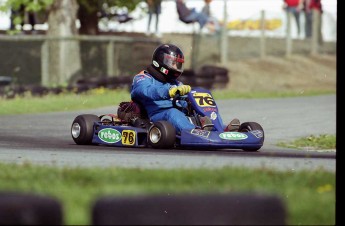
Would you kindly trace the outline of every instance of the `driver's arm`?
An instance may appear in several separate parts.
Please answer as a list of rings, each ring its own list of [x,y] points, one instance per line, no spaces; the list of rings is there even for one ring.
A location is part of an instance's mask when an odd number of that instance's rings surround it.
[[[170,85],[171,84],[154,84],[154,81],[152,77],[142,74],[138,75],[136,75],[133,80],[132,88],[131,93],[132,98],[142,98],[146,99],[155,100],[170,99],[169,93]]]

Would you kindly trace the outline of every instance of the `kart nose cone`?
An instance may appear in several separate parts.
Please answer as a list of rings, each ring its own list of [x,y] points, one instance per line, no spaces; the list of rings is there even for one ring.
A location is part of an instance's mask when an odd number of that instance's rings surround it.
[[[71,131],[73,138],[77,138],[79,137],[81,128],[79,124],[78,123],[74,123],[72,126]]]

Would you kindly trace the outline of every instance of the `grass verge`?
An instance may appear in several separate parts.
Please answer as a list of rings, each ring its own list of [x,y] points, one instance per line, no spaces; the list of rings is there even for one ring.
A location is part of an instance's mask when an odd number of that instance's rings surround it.
[[[188,193],[194,194],[220,193],[225,194],[239,192],[276,195],[284,201],[287,212],[287,225],[335,225],[335,173],[327,172],[321,169],[314,171],[294,171],[284,172],[267,169],[226,168],[216,169],[150,169],[98,168],[59,168],[26,164],[21,165],[5,164],[0,163],[0,191],[7,191],[27,192],[54,197],[60,201],[64,209],[65,225],[91,225],[91,208],[96,199],[105,196],[127,196],[156,194],[165,195]]]
[[[127,89],[110,90],[103,88],[97,88],[81,94],[69,93],[62,93],[58,95],[52,95],[52,94],[41,97],[32,97],[29,92],[25,97],[16,97],[12,99],[0,99],[0,115],[24,114],[31,113],[40,113],[62,111],[68,111],[88,109],[109,106],[117,106],[122,101],[130,101],[130,95]],[[301,92],[244,92],[234,92],[230,90],[216,90],[212,92],[215,99],[248,98],[275,98],[290,97],[305,96],[327,94],[335,94],[331,92],[313,91],[299,93]]]
[[[307,137],[303,137],[295,140],[291,142],[279,142],[277,145],[281,147],[293,148],[298,149],[306,149],[321,150],[336,149],[336,136],[334,135],[322,134],[317,136],[315,135],[311,135]]]
[[[195,194],[244,192],[274,194],[282,198],[287,207],[287,225],[319,225],[324,224],[335,225],[335,173],[326,172],[321,169],[317,171],[285,172],[274,171],[267,169],[256,170],[241,168],[225,168],[213,170],[205,169],[184,169],[162,170],[107,168],[58,168],[43,166],[36,166],[29,164],[20,165],[4,164],[0,163],[0,191],[7,191],[30,192],[54,197],[61,201],[64,208],[65,225],[91,225],[91,208],[93,203],[97,198],[107,195],[115,196],[155,194],[161,194],[166,195],[182,193],[191,193]],[[16,98],[8,100],[0,99],[0,115],[4,115],[78,110],[116,105],[123,101],[129,100],[130,96],[127,90],[116,90],[96,89],[83,94],[66,93],[59,95],[49,95],[41,98],[28,96],[24,98]],[[307,93],[236,93],[228,91],[213,91],[215,99],[283,97],[330,94],[334,93],[311,92]],[[298,147],[310,141],[307,146],[317,144],[323,148],[335,147],[335,138],[326,135],[319,138],[311,136],[293,144],[280,144],[289,147]]]

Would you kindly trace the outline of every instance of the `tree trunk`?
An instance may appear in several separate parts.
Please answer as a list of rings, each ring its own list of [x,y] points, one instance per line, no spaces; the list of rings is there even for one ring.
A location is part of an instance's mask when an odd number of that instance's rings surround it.
[[[62,40],[58,41],[54,40],[55,41],[49,41],[49,85],[65,85],[70,83],[72,77],[78,77],[81,72],[81,62],[79,41],[71,40]],[[78,6],[77,0],[55,0],[51,7],[48,19],[49,28],[46,34],[51,37],[65,37],[77,35],[78,31],[76,25]]]
[[[80,29],[79,30],[80,34],[89,35],[95,35],[99,34],[98,23],[98,17],[97,12],[96,10],[92,10],[92,12],[88,11],[83,5],[80,5],[79,12]]]

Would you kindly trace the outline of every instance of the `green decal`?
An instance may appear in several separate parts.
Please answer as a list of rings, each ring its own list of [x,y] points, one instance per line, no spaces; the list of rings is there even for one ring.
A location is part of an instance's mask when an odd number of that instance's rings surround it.
[[[218,136],[222,139],[231,140],[240,140],[247,139],[248,137],[247,135],[242,133],[236,132],[225,132],[223,133],[222,133]]]
[[[106,128],[99,131],[98,136],[103,142],[110,143],[115,143],[121,140],[121,133],[118,131],[114,129],[108,128]]]

